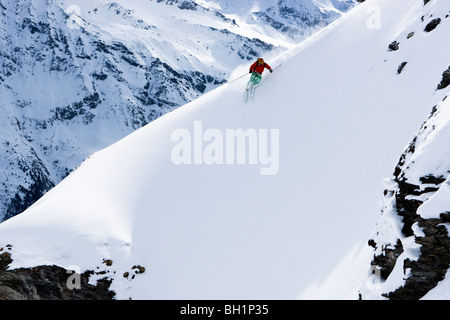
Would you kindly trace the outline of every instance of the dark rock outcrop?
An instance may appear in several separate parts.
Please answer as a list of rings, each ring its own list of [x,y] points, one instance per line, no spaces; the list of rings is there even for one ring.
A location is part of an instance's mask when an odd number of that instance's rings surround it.
[[[113,300],[116,294],[110,290],[111,280],[107,278],[99,279],[95,285],[89,283],[89,277],[95,272],[91,271],[87,271],[81,274],[74,274],[74,272],[55,265],[48,265],[38,266],[31,268],[21,268],[8,270],[9,264],[13,261],[11,257],[10,247],[1,248],[0,255],[0,300]],[[73,284],[71,279],[76,277],[76,285]]]
[[[441,89],[446,88],[449,84],[450,86],[450,67],[445,71],[443,72],[442,76],[442,80],[440,84],[439,84],[437,88],[438,90]]]
[[[435,18],[437,19],[433,19],[431,22],[430,21],[427,25],[424,30],[424,31],[429,32],[431,32],[433,30],[440,24],[441,20],[440,18]]]
[[[413,157],[419,151],[423,156],[423,147],[429,151],[430,140],[426,138],[443,122],[438,121],[444,106],[445,97],[441,104],[433,107],[430,116],[402,154],[395,169],[390,189],[385,191],[386,209],[393,218],[397,215],[400,221],[401,234],[395,245],[381,241],[375,237],[369,241],[369,245],[376,249],[381,247],[381,254],[374,255],[371,266],[381,271],[381,278],[388,280],[394,267],[401,266],[405,275],[404,284],[392,292],[386,292],[382,296],[392,299],[400,299],[404,300],[421,299],[444,278],[450,266],[450,238],[445,224],[450,222],[450,209],[439,214],[435,213],[429,217],[424,217],[420,215],[418,210],[420,206],[431,199],[442,188],[446,189],[450,172],[450,164],[445,164],[437,168],[418,165],[419,169],[411,170],[416,166],[418,159]],[[419,249],[420,253],[416,259],[406,258],[399,260],[399,256],[407,249],[401,239],[412,239]]]
[[[385,280],[386,280],[393,270],[396,263],[397,259],[403,251],[403,247],[402,242],[398,239],[397,243],[393,246],[387,246],[382,249],[382,254],[375,256],[372,262],[372,266],[377,267],[380,272],[380,277]]]
[[[421,245],[421,254],[418,260],[414,261],[407,259],[404,263],[403,270],[410,269],[410,275],[406,280],[405,285],[385,296],[391,299],[419,299],[436,286],[438,282],[444,279],[450,264],[450,239],[446,227],[442,224],[450,222],[450,212],[446,212],[441,214],[439,219],[424,219],[419,217],[418,221],[418,225],[423,231],[425,236],[416,238],[415,242]]]
[[[395,51],[399,49],[399,43],[398,41],[394,41],[390,43],[388,47],[389,51]]]
[[[399,66],[397,70],[397,74],[401,74],[405,66],[406,66],[407,62],[402,62]]]

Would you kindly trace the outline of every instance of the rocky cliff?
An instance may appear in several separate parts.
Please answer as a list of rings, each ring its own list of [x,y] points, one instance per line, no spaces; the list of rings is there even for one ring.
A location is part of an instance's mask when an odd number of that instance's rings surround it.
[[[383,213],[379,223],[375,237],[369,241],[369,245],[374,246],[375,252],[372,264],[379,273],[382,280],[388,282],[395,269],[403,274],[404,282],[390,292],[384,292],[383,296],[392,299],[421,299],[440,282],[444,279],[450,264],[450,240],[449,236],[450,216],[450,164],[449,160],[450,152],[449,146],[450,128],[450,104],[447,97],[438,105],[433,107],[429,118],[424,122],[419,131],[402,154],[396,167],[392,178],[386,184]]]

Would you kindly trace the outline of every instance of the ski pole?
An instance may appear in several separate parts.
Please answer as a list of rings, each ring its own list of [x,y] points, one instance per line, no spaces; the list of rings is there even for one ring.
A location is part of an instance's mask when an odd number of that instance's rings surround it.
[[[240,79],[245,76],[249,74],[247,73],[243,75],[227,83],[230,84],[235,81]]]
[[[281,62],[279,65],[272,69],[273,71],[280,67],[281,66]]]

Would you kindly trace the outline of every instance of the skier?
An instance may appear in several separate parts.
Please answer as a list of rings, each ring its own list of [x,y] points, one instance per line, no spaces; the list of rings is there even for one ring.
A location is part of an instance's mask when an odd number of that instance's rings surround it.
[[[250,92],[252,97],[253,97],[254,91],[259,84],[262,78],[262,74],[265,68],[267,68],[272,74],[273,70],[267,63],[266,64],[262,58],[258,58],[256,62],[253,63],[250,67],[249,73],[251,73],[252,74],[250,80],[248,81],[245,93],[245,98],[247,101],[249,90]]]

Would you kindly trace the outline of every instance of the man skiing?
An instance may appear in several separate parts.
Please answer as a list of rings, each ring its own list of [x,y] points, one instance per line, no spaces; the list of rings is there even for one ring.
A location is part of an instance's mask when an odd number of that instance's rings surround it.
[[[250,91],[252,97],[253,97],[254,91],[259,84],[262,78],[262,74],[265,68],[267,68],[272,74],[273,70],[267,63],[266,64],[262,58],[258,58],[256,62],[253,63],[250,67],[249,73],[251,73],[251,77],[247,84],[245,95],[246,100],[248,96],[248,92]]]

